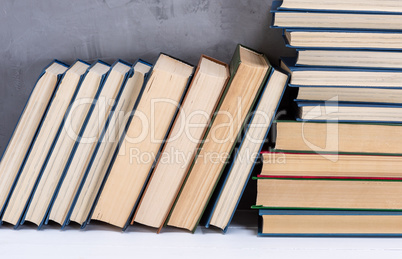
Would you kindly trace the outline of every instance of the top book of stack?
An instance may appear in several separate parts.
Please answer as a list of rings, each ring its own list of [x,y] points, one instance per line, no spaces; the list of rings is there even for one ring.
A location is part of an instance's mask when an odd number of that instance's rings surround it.
[[[310,1],[286,0],[282,2],[274,2],[272,6],[273,20],[272,27],[277,28],[284,28],[284,37],[288,46],[300,49],[335,49],[372,50],[402,50],[402,3],[395,1],[374,1],[364,2],[359,0],[335,2],[331,1]]]

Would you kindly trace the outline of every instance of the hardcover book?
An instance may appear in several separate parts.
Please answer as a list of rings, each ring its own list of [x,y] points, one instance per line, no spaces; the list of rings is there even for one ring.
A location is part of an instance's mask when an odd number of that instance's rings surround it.
[[[303,87],[307,86],[312,87],[346,87],[357,88],[361,87],[366,88],[397,89],[402,89],[402,70],[375,69],[353,68],[342,68],[320,67],[300,67],[295,66],[295,59],[291,58],[281,58],[282,64],[291,74],[291,78],[289,84],[292,87]]]
[[[342,12],[363,13],[385,13],[389,14],[396,13],[402,13],[402,3],[398,1],[393,1],[371,0],[355,0],[351,1],[345,0],[339,0],[335,1],[331,0],[310,1],[302,0],[283,0],[281,5],[279,7],[280,10],[307,10],[311,12],[324,10],[333,12],[344,11]]]
[[[374,13],[342,12],[325,11],[325,10],[312,12],[307,10],[306,11],[294,10],[286,10],[280,9],[281,2],[273,2],[271,10],[273,20],[272,21],[272,28],[301,29],[339,29],[362,30],[401,30],[402,26],[402,13],[396,14]]]
[[[70,220],[76,222],[84,228],[88,222],[90,213],[108,169],[114,157],[115,152],[120,139],[124,134],[129,120],[136,109],[142,94],[145,87],[145,81],[152,66],[148,63],[139,59],[131,69],[129,77],[124,85],[119,99],[116,98],[116,105],[108,120],[108,127],[104,129],[93,154],[83,176],[83,178],[73,200],[73,203],[70,208],[67,224]]]
[[[93,110],[87,121],[85,128],[76,143],[77,146],[75,152],[70,155],[69,161],[63,170],[64,178],[59,182],[60,187],[55,193],[55,198],[50,211],[49,219],[60,224],[64,227],[68,223],[70,211],[70,208],[73,208],[74,198],[80,183],[83,179],[85,168],[89,165],[92,154],[96,155],[97,149],[97,144],[104,131],[108,129],[109,119],[119,101],[126,82],[129,76],[132,65],[118,59],[112,66],[105,79],[104,85],[97,99],[94,103]]]
[[[377,179],[402,179],[402,173],[400,169],[402,166],[402,157],[395,155],[370,155],[348,154],[327,154],[315,153],[262,151],[263,161],[262,172],[260,173],[261,177],[266,177],[278,178],[282,177],[291,178],[332,178]]]
[[[400,105],[402,102],[402,91],[398,88],[394,89],[384,88],[360,87],[330,87],[302,86],[297,89],[298,93],[297,94],[296,101],[305,102],[303,101],[330,102],[349,103],[374,104],[378,104],[389,105],[390,107]]]
[[[370,211],[330,210],[278,210],[260,209],[259,212],[260,217],[258,233],[259,236],[284,237],[383,237],[396,237],[402,236],[402,229],[399,222],[402,215],[402,211]]]
[[[255,109],[251,114],[252,117],[246,129],[239,148],[234,156],[234,161],[229,165],[229,169],[223,181],[222,186],[218,186],[216,191],[218,194],[215,200],[211,200],[213,206],[207,219],[206,227],[212,225],[220,228],[226,231],[234,214],[243,192],[256,162],[259,153],[264,143],[288,81],[288,75],[273,68],[265,86],[258,101]]]
[[[269,74],[271,66],[265,56],[238,44],[230,65],[231,77],[227,89],[217,110],[217,114],[214,118],[208,131],[205,140],[191,166],[188,171],[188,175],[176,200],[172,210],[167,220],[167,225],[187,229],[194,232],[212,194],[227,161],[234,148],[235,144],[239,139],[239,134],[244,127],[246,118],[257,98]]]
[[[41,168],[47,161],[48,157],[60,132],[60,126],[65,118],[65,114],[67,111],[71,102],[79,88],[79,85],[83,75],[89,66],[86,62],[76,61],[65,73],[56,91],[46,114],[43,120],[40,132],[37,135],[35,143],[32,147],[29,155],[27,156],[25,164],[21,168],[19,174],[19,179],[13,191],[3,217],[3,220],[14,225],[18,225],[21,216],[26,206],[32,191],[38,179]]]
[[[370,31],[360,30],[362,31],[342,30],[304,29],[287,29],[283,31],[283,35],[287,47],[302,49],[314,49],[319,50],[332,49],[375,50],[402,50],[402,31],[386,31],[382,30]]]
[[[402,211],[402,202],[400,198],[402,194],[402,180],[364,179],[346,179],[334,178],[330,179],[320,178],[287,178],[257,177],[257,195],[256,208],[310,209],[341,210],[379,210]]]
[[[67,65],[59,61],[55,60],[44,69],[36,83],[32,91],[21,115],[4,152],[2,155],[0,166],[0,219],[1,219],[11,194],[18,180],[21,166],[23,166],[39,131],[44,117],[53,97],[54,92],[56,91],[63,74],[68,69]]]
[[[394,124],[376,123],[341,123],[330,122],[326,123],[322,122],[286,121],[280,120],[276,122],[277,129],[276,142],[275,148],[279,151],[290,151],[318,153],[340,153],[379,154],[402,155],[402,132],[401,130],[402,124],[392,123]]]
[[[321,102],[295,100],[299,108],[299,115],[298,120],[307,121],[323,121],[346,122],[369,122],[402,123],[402,104],[397,104],[351,103],[327,101]]]
[[[85,127],[87,121],[86,118],[93,110],[93,102],[98,96],[103,85],[104,79],[110,67],[105,63],[98,61],[89,67],[82,80],[77,93],[70,104],[70,108],[62,125],[60,125],[60,132],[56,142],[50,153],[47,162],[40,170],[40,178],[36,184],[30,196],[29,202],[26,207],[25,219],[36,224],[41,227],[45,220],[46,216],[51,204],[60,179],[62,176],[63,170],[68,161],[69,155],[75,151],[75,147],[76,140],[80,135]]]
[[[92,220],[99,220],[116,226],[125,229],[130,222],[137,203],[149,176],[159,156],[166,138],[172,126],[172,122],[176,115],[193,73],[193,67],[181,61],[161,53],[149,77],[143,94],[131,121],[124,139],[107,177],[92,215]]]
[[[229,76],[229,70],[227,65],[221,62],[206,56],[202,55],[192,81],[184,98],[182,106],[176,118],[160,157],[150,178],[150,180],[141,199],[137,210],[134,216],[133,221],[160,229],[163,225],[186,175],[187,170],[190,165],[199,145],[202,143],[211,118],[221,98],[226,86]],[[183,160],[176,154],[185,155]],[[198,125],[191,126],[195,121]],[[168,161],[164,160],[168,157]]]
[[[353,50],[305,50],[299,49],[297,60],[294,66],[312,66],[335,67],[342,67],[346,68],[349,67],[362,68],[385,69],[391,69],[402,70],[402,52],[388,51],[375,51]]]

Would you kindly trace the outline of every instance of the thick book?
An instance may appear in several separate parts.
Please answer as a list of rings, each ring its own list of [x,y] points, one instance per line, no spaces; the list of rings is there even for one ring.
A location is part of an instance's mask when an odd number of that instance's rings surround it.
[[[256,208],[263,208],[305,209],[329,210],[333,209],[342,210],[379,210],[402,211],[402,201],[400,198],[402,194],[402,180],[368,179],[345,179],[335,178],[331,179],[313,178],[285,178],[257,177],[257,193]]]
[[[63,75],[68,68],[67,65],[59,61],[55,60],[45,67],[38,79],[27,101],[5,150],[2,155],[0,167],[0,219],[1,219],[11,194],[15,186],[18,181],[20,169],[24,164],[35,141],[37,135],[41,128],[42,123],[55,92]]]
[[[289,10],[279,10],[280,2],[274,2],[271,9],[272,17],[272,28],[301,29],[339,29],[362,30],[401,30],[402,26],[402,13],[396,14],[370,13],[333,12],[323,11],[316,12]]]
[[[223,97],[216,114],[207,133],[205,140],[188,171],[188,175],[183,185],[167,220],[167,225],[187,229],[194,232],[226,164],[229,157],[233,150],[235,145],[239,140],[241,130],[244,128],[247,116],[251,110],[270,72],[271,67],[268,61],[264,55],[240,45],[236,49],[230,65],[231,77],[226,91]]]
[[[118,152],[105,181],[92,215],[92,220],[99,220],[116,226],[125,229],[130,221],[141,194],[149,176],[159,156],[166,138],[172,126],[173,121],[177,113],[186,91],[193,73],[193,66],[187,64],[177,59],[171,57],[161,53],[149,77],[143,94],[131,121],[124,139],[119,147]]]
[[[382,30],[370,31],[359,30],[361,31],[343,30],[303,29],[285,29],[283,35],[286,45],[291,48],[304,49],[332,49],[375,50],[402,50],[402,31],[386,31]]]
[[[133,218],[133,222],[135,222],[161,229],[171,208],[184,179],[188,168],[192,161],[199,145],[202,143],[211,118],[221,98],[227,84],[229,77],[229,70],[228,65],[209,57],[202,55],[193,78],[174,123],[161,154],[144,192]]]
[[[122,89],[119,97],[114,101],[117,102],[110,115],[107,122],[108,126],[104,128],[90,160],[86,168],[80,184],[77,190],[67,217],[67,224],[71,221],[78,223],[84,228],[87,223],[89,216],[99,190],[108,168],[114,156],[114,153],[121,137],[124,133],[130,117],[135,111],[145,87],[145,82],[152,65],[142,60],[138,60],[132,67],[129,77]]]
[[[284,178],[300,177],[301,178],[341,178],[360,179],[364,178],[369,179],[397,179],[402,178],[402,173],[400,169],[402,166],[402,156],[376,155],[342,154],[332,154],[293,152],[280,152],[262,151],[263,163],[262,169],[260,173],[261,177]]]
[[[53,99],[43,120],[40,132],[38,132],[35,143],[33,145],[24,165],[20,167],[19,179],[12,193],[3,217],[3,221],[7,222],[14,225],[17,225],[29,199],[31,193],[38,179],[41,168],[47,162],[48,154],[51,150],[60,132],[60,126],[65,118],[65,113],[68,111],[69,105],[77,92],[83,75],[89,66],[86,62],[76,61],[65,73],[54,95]]]
[[[402,123],[402,104],[389,104],[385,103],[381,104],[369,103],[355,103],[332,101],[307,101],[295,100],[299,109],[298,120],[305,121],[322,121],[329,122],[327,121],[342,122],[368,122],[391,123]]]
[[[297,59],[294,66],[311,66],[334,67],[342,67],[346,68],[350,67],[361,68],[386,69],[391,69],[402,70],[402,52],[388,51],[376,51],[354,50],[340,50],[336,49],[332,50],[305,50],[299,49]]]
[[[402,215],[402,211],[369,211],[331,210],[281,210],[259,209],[259,218],[258,236],[281,237],[398,237],[402,236],[402,227],[400,227],[400,219]]]
[[[93,111],[93,102],[98,96],[103,85],[104,79],[110,67],[105,63],[98,61],[88,68],[80,84],[79,89],[71,103],[60,128],[60,132],[52,150],[49,152],[47,161],[40,170],[38,181],[33,189],[26,207],[25,216],[25,220],[32,222],[40,227],[43,223],[51,205],[56,190],[60,179],[62,176],[63,170],[68,160],[70,153],[74,152],[76,140],[80,135],[86,124],[86,117]]]
[[[286,87],[289,78],[287,74],[273,68],[254,110],[251,114],[251,117],[239,147],[234,156],[234,161],[229,165],[229,168],[225,175],[221,186],[218,185],[216,190],[217,194],[215,200],[211,199],[212,208],[209,212],[208,218],[206,223],[206,227],[215,226],[226,232],[236,210],[238,204],[252,172],[260,151],[265,141],[275,115]]]
[[[85,128],[80,136],[76,141],[77,146],[75,152],[70,154],[69,161],[63,170],[64,177],[59,183],[60,187],[55,193],[55,199],[50,210],[49,219],[60,224],[64,227],[68,222],[70,210],[73,205],[75,195],[85,172],[85,168],[89,165],[92,154],[96,154],[98,141],[104,131],[108,128],[110,115],[112,115],[114,110],[120,99],[121,94],[124,89],[125,84],[130,74],[131,65],[121,60],[117,60],[112,66],[105,79],[104,84],[100,93],[94,104],[93,110],[87,121]]]
[[[310,12],[321,11],[337,12],[339,11],[357,13],[385,13],[389,14],[394,13],[402,13],[402,3],[399,1],[368,0],[355,0],[351,1],[345,0],[322,0],[318,1],[310,0],[312,1],[300,0],[283,0],[281,5],[277,8],[280,10],[306,10]]]
[[[320,67],[307,67],[295,66],[295,59],[291,58],[281,58],[282,66],[286,67],[286,71],[290,71],[291,75],[289,86],[294,87],[303,87],[307,86],[314,87],[346,87],[357,88],[361,87],[366,88],[397,89],[402,89],[402,70],[376,69],[354,68],[342,68]]]
[[[275,148],[279,151],[301,151],[307,153],[346,153],[383,154],[398,155],[402,154],[402,124],[368,123],[344,123],[330,122],[326,123],[322,122],[287,121],[280,120],[276,122],[276,143]]]

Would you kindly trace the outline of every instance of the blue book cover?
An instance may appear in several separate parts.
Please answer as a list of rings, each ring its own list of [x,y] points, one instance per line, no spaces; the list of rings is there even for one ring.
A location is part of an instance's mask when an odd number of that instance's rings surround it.
[[[40,180],[45,167],[46,167],[48,161],[56,143],[61,132],[70,109],[67,109],[66,113],[63,115],[63,119],[61,123],[58,128],[57,132],[54,139],[53,140],[51,146],[44,162],[41,168],[38,176],[35,182],[35,184],[30,194],[30,196],[25,206],[24,212],[21,216],[19,223],[16,224],[16,227],[23,224],[25,220],[26,213],[28,209],[32,199]],[[70,107],[76,96],[80,88],[82,82],[86,74],[85,72],[83,75],[81,75],[78,83],[71,99],[69,106]],[[78,60],[72,64],[70,68],[74,66],[77,62],[80,62],[89,65],[86,61]],[[60,81],[61,83],[64,77],[64,75],[63,77]],[[66,74],[68,71],[67,69]]]
[[[337,13],[341,12],[343,13],[364,14],[384,14],[388,15],[397,14],[402,14],[402,11],[396,11],[394,10],[398,8],[401,10],[402,8],[394,4],[391,9],[390,5],[380,6],[376,6],[375,10],[368,8],[364,5],[357,8],[356,7],[352,8],[350,6],[350,1],[345,1],[343,5],[341,5],[345,8],[339,8],[335,9],[330,5],[325,8],[325,3],[322,8],[312,8],[313,6],[308,7],[308,6],[305,2],[304,7],[294,8],[290,8],[282,6],[282,1],[274,1],[273,4],[274,8],[280,11],[296,11],[319,12]],[[274,5],[275,2],[275,7]],[[338,5],[339,7],[339,2]]]
[[[43,225],[44,224],[48,224],[50,213],[50,212],[58,194],[60,188],[62,184],[69,165],[71,162],[77,149],[79,143],[79,139],[81,138],[84,131],[89,120],[91,116],[97,100],[102,90],[107,77],[109,75],[110,69],[109,71],[102,75],[97,92],[96,93],[94,99],[88,112],[86,116],[83,124],[78,134],[78,138],[76,141],[67,161],[65,168],[60,178],[52,198],[47,209],[47,211],[39,227],[40,229]],[[87,69],[87,73],[98,63],[105,65],[110,67],[110,65],[100,60],[99,60],[94,63]]]
[[[321,65],[321,67],[349,69],[351,68],[368,69],[378,69],[397,70],[397,71],[402,69],[399,67],[393,67],[389,66],[381,68],[377,68],[374,66],[367,66],[363,64],[362,66],[361,62],[359,65],[352,63],[345,65],[332,65],[328,61],[326,65]],[[379,54],[383,53],[387,55],[394,53],[396,52],[394,51],[388,50],[380,51],[372,50],[368,50],[340,49],[333,49],[331,50],[325,50],[324,52],[332,53],[334,54],[338,52],[350,52],[350,56],[352,56],[356,54],[369,53],[379,53]],[[297,57],[294,57],[295,61],[293,62],[288,62],[294,65],[292,66],[299,67],[315,67],[315,65],[300,64],[299,59],[301,52],[308,52],[313,51],[315,50],[297,49],[296,48],[297,53]],[[386,58],[385,58],[381,61],[383,62],[388,59]],[[288,59],[290,58],[285,58],[281,57],[281,59]],[[389,59],[389,63],[393,62],[391,61],[393,60]]]
[[[354,72],[359,73],[357,72],[378,73],[397,73],[402,72],[402,69],[396,69],[398,68],[392,69],[375,68],[353,67],[330,67],[308,66],[296,66],[297,58],[295,57],[281,57],[281,62],[284,67],[292,73],[298,71],[318,71],[339,72],[343,71],[348,72]],[[390,89],[402,89],[402,83],[400,87],[388,86],[369,86],[359,85],[355,86],[341,85],[305,85],[293,84],[291,79],[288,87],[323,87],[358,88],[367,88]]]
[[[239,146],[235,148],[235,153],[233,158],[225,171],[222,176],[216,188],[214,195],[211,199],[206,212],[206,221],[205,226],[208,228],[210,225],[210,221],[215,210],[222,193],[236,160],[238,157],[240,150],[243,146],[244,141],[247,137],[248,132],[251,126],[254,116],[253,112],[252,115],[247,123],[247,125],[244,130],[244,134],[241,139]],[[246,181],[242,187],[242,190],[236,205],[231,213],[231,216],[226,226],[223,230],[225,234],[232,220],[243,193],[247,185],[249,179],[254,169],[256,163],[258,159],[258,156],[256,156],[253,165],[248,173],[248,176]],[[266,90],[267,86],[274,71],[280,69],[272,68],[269,76],[260,94],[259,98],[254,107],[253,111],[257,110],[260,104],[262,98]],[[264,136],[264,140],[261,144],[258,150],[258,154],[259,154],[264,144],[273,121],[274,116],[272,116],[269,124],[267,128]],[[278,102],[275,108],[274,114],[276,114],[280,103],[282,98],[285,91],[288,80],[287,80],[284,87]]]
[[[341,46],[334,47],[330,46],[300,46],[291,44],[286,34],[290,34],[293,32],[309,32],[314,33],[315,38],[319,38],[319,33],[330,33],[334,34],[339,33],[345,33],[353,35],[355,39],[359,37],[359,34],[368,34],[372,35],[372,38],[376,38],[377,36],[382,34],[395,35],[402,36],[402,31],[391,30],[387,31],[383,30],[374,30],[370,31],[364,30],[357,30],[333,29],[335,30],[327,29],[316,29],[306,28],[304,29],[283,29],[283,33],[282,36],[284,40],[287,47],[302,50],[332,50],[336,49],[341,50],[370,50],[385,51],[389,50],[398,51],[402,51],[402,47],[367,47]],[[389,42],[387,40],[383,40],[383,43]],[[323,39],[328,36],[322,36]]]
[[[349,30],[356,31],[354,30],[369,31],[381,30],[396,31],[402,30],[398,28],[394,29],[386,28],[370,28],[366,26],[360,25],[360,27],[354,26],[350,26],[344,27],[340,26],[336,27],[337,21],[343,18],[338,16],[342,14],[355,22],[361,21],[362,24],[366,23],[371,24],[366,21],[375,20],[370,23],[372,24],[376,24],[376,19],[384,19],[384,13],[378,12],[355,12],[327,10],[305,10],[285,9],[281,8],[282,1],[273,1],[270,11],[272,15],[271,28],[292,29],[304,29],[317,30],[321,29],[336,30]],[[334,27],[328,26],[324,26],[320,25],[318,19],[316,22],[312,21],[311,24],[315,26],[299,26],[295,20],[294,25],[290,26],[279,26],[275,25],[276,13],[280,13],[277,15],[285,14],[285,18],[287,14],[302,14],[302,17],[309,17],[319,15],[326,15],[325,19],[326,18],[329,23],[334,24]],[[392,19],[402,19],[402,13],[387,13],[388,16],[392,16]]]
[[[392,103],[366,103],[350,102],[346,102],[326,101],[316,101],[300,100],[296,99],[296,104],[297,102],[298,107],[313,106],[320,106],[327,105],[325,106],[346,107],[364,107],[383,108],[402,108],[402,104]]]
[[[1,219],[4,213],[6,208],[7,208],[8,202],[19,179],[20,174],[28,156],[35,142],[37,136],[41,128],[43,121],[52,102],[54,96],[63,77],[65,73],[57,75],[57,81],[52,94],[48,103],[46,106],[44,113],[41,118],[37,128],[31,141],[28,148],[20,167],[11,187],[6,199],[4,203],[0,209],[0,224],[2,224]],[[56,59],[51,62],[43,69],[36,82],[35,81],[35,86],[31,91],[22,111],[18,119],[17,123],[5,148],[1,156],[0,161],[2,161],[5,153],[10,142],[15,132],[24,113],[32,94],[36,87],[39,81],[46,72],[46,69],[50,67],[52,64],[56,63],[62,66],[66,67],[66,71],[69,66],[65,63]]]
[[[398,69],[392,70],[384,68],[377,68],[355,67],[348,67],[344,68],[340,67],[333,67],[311,66],[298,66],[296,65],[297,59],[296,57],[281,57],[281,61],[293,72],[294,71],[339,71],[360,72],[390,72],[388,73],[402,72],[402,69]]]
[[[398,217],[402,216],[402,211],[376,211],[354,210],[308,210],[298,209],[294,210],[282,209],[259,209],[258,236],[265,237],[263,236],[270,237],[398,237],[402,236],[402,233],[263,233],[262,227],[263,223],[262,216],[266,215],[301,216],[339,216],[340,218],[343,216],[354,216],[363,218],[366,216],[385,216],[384,219],[386,221],[385,217],[394,216]],[[333,222],[333,219],[330,221]]]
[[[388,116],[389,112],[399,109],[402,111],[402,104],[390,103],[364,103],[346,102],[324,101],[312,101],[296,100],[297,105],[299,108],[299,117],[295,120],[302,121],[317,121],[326,122],[330,121],[337,122],[372,122],[392,124],[398,124],[402,123],[402,120],[399,120],[396,116],[395,120],[387,120],[389,119],[379,120],[371,117],[376,115],[370,110],[370,119],[365,119],[367,115],[366,115],[363,108],[374,108],[380,110],[383,117]],[[328,115],[332,115],[333,119],[320,119],[319,116],[316,118],[310,118],[304,119],[302,113],[303,107],[311,107],[316,108],[323,112],[321,108],[327,107],[328,109]],[[336,108],[338,107],[342,110],[342,107],[351,108],[351,109],[356,108],[356,114],[359,110],[359,119],[342,119],[342,114],[339,114]],[[322,116],[326,116],[327,114],[323,114]],[[331,109],[332,106],[336,109]]]
[[[145,65],[150,67],[150,68],[149,72],[144,75],[144,81],[137,99],[132,109],[130,118],[128,120],[120,137],[119,142],[116,148],[113,152],[113,156],[111,161],[107,169],[105,176],[99,189],[96,195],[96,197],[86,220],[81,227],[81,228],[85,228],[87,224],[89,224],[91,220],[92,215],[98,201],[103,188],[105,184],[115,159],[118,154],[119,149],[123,141],[124,141],[125,135],[128,129],[136,109],[141,98],[146,85],[153,68],[153,65],[141,59],[138,59],[133,65],[129,77],[131,77],[135,74],[134,68],[137,63],[141,63]],[[126,229],[129,223],[127,223],[125,227]]]

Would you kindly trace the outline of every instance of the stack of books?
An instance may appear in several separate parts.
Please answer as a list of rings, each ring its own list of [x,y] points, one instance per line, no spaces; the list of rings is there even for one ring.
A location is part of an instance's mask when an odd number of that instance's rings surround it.
[[[123,229],[135,222],[159,229],[167,225],[195,231],[209,201],[211,205],[206,215],[209,225],[227,229],[269,129],[288,80],[288,74],[272,68],[265,55],[238,44],[229,66],[215,59],[202,55],[197,67],[162,53],[154,66],[140,59],[133,65],[119,59],[112,66],[99,60],[92,65],[78,59],[71,67],[57,60],[44,69],[37,82],[4,153],[0,165],[0,220],[18,227],[26,222],[35,223],[39,228],[51,221],[60,224],[63,228],[73,222],[84,228],[91,220],[106,222]]]
[[[291,73],[289,86],[298,91],[296,98],[297,110],[296,120],[277,120],[276,147],[270,152],[263,152],[264,161],[261,175],[257,178],[258,184],[257,207],[261,216],[260,235],[285,236],[356,235],[361,236],[392,235],[402,235],[401,221],[402,209],[402,173],[399,168],[402,163],[402,58],[402,1],[319,1],[286,0],[273,4],[273,27],[282,28],[287,46],[298,49],[298,59],[282,59],[282,67]]]

